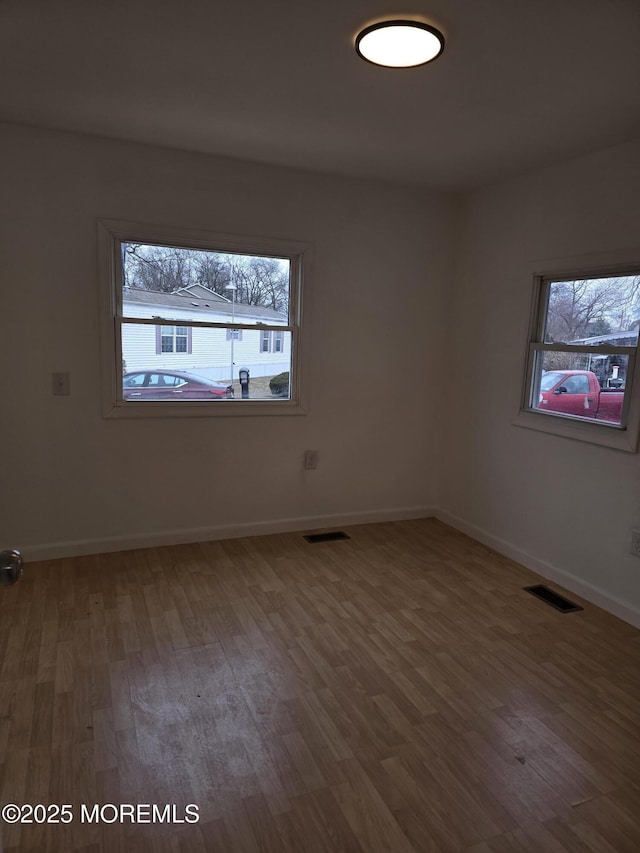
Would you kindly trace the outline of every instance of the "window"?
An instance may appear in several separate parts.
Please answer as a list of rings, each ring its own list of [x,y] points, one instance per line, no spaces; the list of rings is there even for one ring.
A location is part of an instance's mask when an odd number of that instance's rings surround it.
[[[156,354],[161,353],[192,353],[192,333],[190,328],[182,326],[158,326],[156,329]]]
[[[141,387],[144,383],[145,377],[145,373],[138,373],[136,374],[129,374],[123,381],[123,386],[128,387]]]
[[[522,409],[523,425],[620,448],[636,450],[639,395],[631,392],[637,384],[636,365],[640,319],[640,266],[636,268],[537,276]]]
[[[124,222],[104,221],[99,224],[102,292],[104,414],[109,417],[134,417],[201,415],[303,414],[301,338],[303,261],[308,255],[308,247],[297,243],[194,232]],[[270,385],[273,376],[287,375],[287,394],[274,393]],[[249,395],[240,392],[239,369],[249,370]]]
[[[151,373],[146,384],[150,387],[178,387],[185,384],[185,381],[178,376],[167,374],[163,374]]]
[[[260,338],[259,344],[260,348],[260,352],[265,353],[269,352],[278,353],[282,353],[284,350],[284,336],[282,331],[263,331]]]

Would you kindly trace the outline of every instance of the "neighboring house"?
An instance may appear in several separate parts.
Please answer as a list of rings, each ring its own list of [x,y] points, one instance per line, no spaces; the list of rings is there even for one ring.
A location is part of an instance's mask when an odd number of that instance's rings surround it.
[[[238,376],[238,368],[248,367],[252,377],[273,375],[290,369],[291,342],[289,333],[260,329],[259,325],[287,325],[287,316],[264,306],[252,306],[235,303],[201,285],[194,285],[169,294],[158,293],[134,288],[125,288],[123,292],[123,315],[130,318],[165,319],[168,323],[156,326],[124,324],[122,330],[122,351],[127,371],[155,368],[187,370],[218,381],[229,381],[233,346],[234,379]],[[231,325],[233,321],[243,324],[257,325],[255,331],[246,329],[215,329],[181,326],[180,320],[217,322]]]
[[[583,338],[570,341],[571,344],[590,345],[598,345],[605,344],[613,346],[634,346],[638,337],[638,328],[625,331],[620,331]]]
[[[617,388],[625,386],[628,364],[628,360],[620,355],[613,355],[595,354],[583,358],[584,363],[581,368],[589,370],[595,373],[602,388],[611,387]],[[601,345],[618,346],[635,346],[638,338],[638,328],[626,331],[620,331],[573,340],[568,343],[575,345],[584,345],[597,346]]]

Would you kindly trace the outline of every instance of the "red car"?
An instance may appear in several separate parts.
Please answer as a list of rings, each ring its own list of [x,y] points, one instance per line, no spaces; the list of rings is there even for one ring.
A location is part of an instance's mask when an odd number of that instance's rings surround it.
[[[234,394],[232,386],[219,383],[204,377],[177,370],[173,371],[158,369],[131,372],[125,373],[123,377],[123,400],[130,400],[176,401],[185,400],[216,400],[233,398]]]
[[[612,389],[602,389],[595,374],[591,371],[577,370],[555,370],[544,373],[541,378],[539,400],[537,408],[541,410],[590,419],[596,419],[620,424],[624,397],[624,391]]]

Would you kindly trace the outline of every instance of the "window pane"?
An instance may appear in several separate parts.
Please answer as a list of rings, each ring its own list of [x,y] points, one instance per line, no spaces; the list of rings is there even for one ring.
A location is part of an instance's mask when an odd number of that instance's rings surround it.
[[[292,333],[287,331],[277,332],[281,339],[281,351],[262,352],[260,345],[265,333],[260,330],[244,330],[240,339],[234,339],[232,335],[227,336],[229,329],[210,329],[195,327],[191,329],[191,353],[180,349],[180,343],[186,338],[176,337],[176,351],[164,350],[165,336],[162,336],[162,352],[156,352],[156,325],[124,323],[122,327],[122,345],[125,377],[122,386],[129,387],[132,376],[158,376],[165,370],[163,385],[156,378],[154,386],[148,391],[144,388],[135,397],[124,394],[124,398],[139,401],[145,399],[179,401],[193,399],[210,399],[209,392],[196,391],[171,382],[166,374],[176,371],[227,387],[231,382],[233,359],[233,388],[236,402],[243,400],[239,371],[245,367],[249,372],[248,399],[273,401],[289,399],[289,381],[291,374]],[[161,397],[157,394],[165,388],[176,392]],[[135,391],[140,391],[138,379]],[[174,338],[166,338],[173,343]]]
[[[141,386],[144,382],[145,378],[145,373],[130,373],[126,378],[123,384],[129,387]]]
[[[591,420],[603,421],[620,425],[628,366],[628,355],[604,355],[584,353],[552,352],[540,352],[537,361],[537,373],[533,387],[538,389],[532,408],[543,411]]]
[[[638,326],[640,322],[640,275],[628,276],[618,276],[568,281],[552,281],[549,285],[549,296],[545,321],[545,343],[559,342],[586,345],[636,346],[638,339]]]
[[[250,325],[259,323],[288,324],[290,285],[290,262],[288,258],[266,257],[137,243],[122,243],[123,281],[123,316],[133,318],[180,320],[231,323],[235,320]]]

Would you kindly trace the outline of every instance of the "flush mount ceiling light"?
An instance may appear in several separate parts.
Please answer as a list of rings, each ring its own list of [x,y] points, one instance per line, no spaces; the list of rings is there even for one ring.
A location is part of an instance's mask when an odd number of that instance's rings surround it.
[[[375,64],[389,67],[400,68],[412,67],[428,63],[440,55],[444,47],[444,37],[440,31],[424,23],[408,20],[390,20],[371,25],[362,30],[357,37],[355,45],[357,53],[364,59]]]

